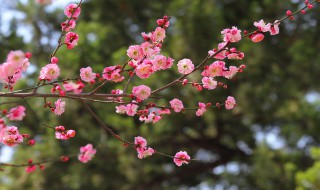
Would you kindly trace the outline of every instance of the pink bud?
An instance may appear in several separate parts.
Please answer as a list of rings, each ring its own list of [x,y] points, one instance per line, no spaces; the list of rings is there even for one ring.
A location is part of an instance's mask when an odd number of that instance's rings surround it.
[[[291,10],[287,10],[286,13],[287,16],[290,16],[292,14]]]
[[[51,59],[51,63],[56,64],[58,63],[58,58],[56,57],[52,57]]]
[[[264,39],[264,35],[260,33],[256,34],[251,38],[252,42],[257,42],[255,43],[262,41]]]

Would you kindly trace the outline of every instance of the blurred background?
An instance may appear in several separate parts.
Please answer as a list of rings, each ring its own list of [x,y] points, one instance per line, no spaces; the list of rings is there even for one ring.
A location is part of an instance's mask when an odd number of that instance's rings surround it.
[[[320,87],[319,83],[320,63],[319,49],[320,45],[319,8],[317,4],[314,9],[306,14],[297,16],[294,21],[286,21],[280,25],[280,34],[276,36],[267,35],[261,43],[252,43],[250,39],[245,39],[234,46],[245,53],[245,58],[240,61],[227,61],[228,65],[246,64],[247,68],[230,81],[220,80],[228,85],[228,89],[219,88],[213,91],[198,91],[193,88],[170,89],[161,93],[162,98],[159,102],[164,104],[175,97],[180,97],[188,107],[195,107],[197,102],[223,102],[229,94],[237,99],[237,106],[233,111],[211,109],[205,113],[203,117],[197,117],[193,111],[168,116],[154,125],[140,123],[138,119],[115,114],[114,105],[102,104],[90,104],[100,117],[122,137],[131,141],[136,136],[140,135],[146,138],[149,145],[159,151],[173,155],[180,150],[186,150],[191,157],[202,160],[179,168],[175,166],[171,159],[157,155],[142,160],[138,159],[134,148],[125,148],[120,142],[105,134],[96,121],[75,101],[67,101],[67,110],[62,116],[56,117],[48,110],[42,109],[43,100],[31,98],[27,100],[35,112],[28,108],[24,122],[12,123],[20,128],[21,133],[30,133],[36,140],[36,145],[31,147],[23,146],[8,148],[0,145],[1,161],[13,163],[25,163],[31,158],[35,161],[67,154],[77,154],[80,146],[90,143],[99,148],[95,158],[87,164],[83,164],[72,158],[70,162],[47,164],[45,170],[27,174],[23,168],[4,168],[0,173],[0,190],[28,189],[58,189],[63,190],[84,189],[111,190],[142,189],[221,190],[225,189],[236,190],[286,190],[315,190],[320,189],[320,152],[318,148],[320,140]],[[242,30],[254,31],[253,22],[263,19],[268,22],[281,18],[289,8],[292,12],[303,6],[304,1],[292,0],[155,0],[86,0],[82,6],[82,11],[75,30],[79,35],[80,39],[77,47],[71,51],[63,47],[58,51],[59,65],[62,69],[61,78],[78,77],[80,67],[91,66],[96,73],[107,66],[124,63],[127,59],[126,52],[128,46],[142,42],[141,32],[149,32],[156,27],[156,20],[164,15],[172,16],[171,23],[163,47],[164,54],[173,58],[177,61],[188,57],[198,64],[207,54],[208,50],[215,48],[222,40],[221,29],[237,26]],[[24,79],[18,83],[15,89],[34,85],[39,73],[39,68],[47,64],[51,53],[56,45],[61,30],[60,23],[66,20],[62,8],[71,1],[56,0],[47,5],[41,5],[32,0],[0,0],[0,61],[4,62],[9,51],[19,49],[32,52],[31,66]],[[67,141],[59,141],[54,138],[54,132],[40,124],[42,123],[52,126],[60,125],[77,130],[77,136]],[[144,83],[154,89],[176,78],[178,74],[173,68],[172,71],[160,72]],[[109,84],[101,90],[106,93],[116,88],[122,88],[122,84]],[[132,84],[141,84],[141,80],[135,79]],[[0,102],[10,101],[1,97]],[[194,80],[199,80],[199,76],[192,76]]]

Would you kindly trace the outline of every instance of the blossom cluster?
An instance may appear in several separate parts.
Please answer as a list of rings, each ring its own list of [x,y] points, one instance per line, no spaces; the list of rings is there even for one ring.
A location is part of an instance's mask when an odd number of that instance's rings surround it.
[[[138,154],[138,158],[140,159],[153,155],[155,153],[154,149],[153,149],[149,147],[147,147],[147,143],[146,139],[142,138],[144,137],[137,136],[139,137],[135,137],[134,140],[135,148]]]
[[[88,144],[85,146],[80,147],[80,153],[78,155],[78,160],[83,163],[86,163],[92,159],[96,153],[96,149],[94,149],[92,144]]]
[[[0,83],[1,83],[5,84],[5,88],[7,88],[11,91],[13,89],[13,85],[16,84],[17,81],[22,78],[22,73],[27,70],[30,64],[29,59],[32,55],[29,53],[25,53],[19,50],[15,51],[11,51],[7,56],[6,62],[0,64]]]

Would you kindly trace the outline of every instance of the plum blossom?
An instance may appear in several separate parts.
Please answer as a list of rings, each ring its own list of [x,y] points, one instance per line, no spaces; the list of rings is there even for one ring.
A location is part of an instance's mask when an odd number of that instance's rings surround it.
[[[218,53],[217,54],[215,53],[224,48],[226,49],[226,46],[227,42],[221,42],[223,43],[219,43],[218,46],[218,51],[217,49],[209,50],[208,53],[211,57],[212,56],[214,55],[214,57],[216,59],[222,60],[226,58],[226,52],[228,51],[224,50],[223,50]],[[217,55],[215,55],[213,54],[215,54]]]
[[[216,79],[215,81],[212,77],[203,77],[202,79],[203,87],[209,90],[212,90],[216,88],[218,83],[217,83]]]
[[[102,76],[104,79],[115,82],[121,82],[124,78],[125,77],[120,74],[121,68],[120,70],[121,66],[111,66],[104,68]]]
[[[78,33],[77,35],[75,32],[68,32],[66,35],[65,39],[65,43],[68,49],[73,49],[74,47],[75,46],[76,46],[79,39]]]
[[[153,33],[152,34],[151,38],[152,42],[158,42],[163,41],[166,36],[165,33],[165,29],[161,28],[162,27],[157,27]]]
[[[176,99],[171,100],[170,102],[171,108],[176,112],[180,112],[183,108],[184,110],[184,106],[182,101],[178,99],[174,98]]]
[[[178,64],[177,63],[179,73],[184,74],[189,74],[194,70],[194,66],[191,60],[189,59],[183,59],[179,61]]]
[[[167,59],[165,56],[161,55],[156,55],[152,61],[152,66],[154,67],[152,67],[154,71],[157,71],[161,69],[164,70],[170,68],[173,64],[174,59],[173,61],[173,59],[169,57]]]
[[[135,68],[135,72],[138,77],[143,78],[147,78],[154,72],[152,68],[152,62],[148,60],[144,60],[142,64],[140,64]]]
[[[153,124],[159,121],[159,119],[160,121],[162,117],[159,115],[154,114],[156,113],[150,113],[150,114],[146,116],[147,115],[141,115],[139,118],[139,119],[142,123],[143,120],[145,123],[150,123],[152,122]]]
[[[5,127],[5,131],[4,134],[3,134],[1,139],[0,139],[2,143],[8,146],[14,146],[22,142],[23,142],[23,138],[21,134],[19,134],[18,128],[14,126],[10,126],[6,128]]]
[[[138,45],[130,45],[127,51],[128,58],[129,57],[135,60],[139,60],[143,58],[143,52],[142,48]]]
[[[225,108],[229,110],[234,108],[236,106],[236,102],[234,98],[235,97],[229,96],[228,96],[226,101],[225,102]]]
[[[198,103],[199,108],[197,109],[196,114],[198,116],[202,116],[203,114],[207,109],[206,108],[206,104],[201,102]]]
[[[114,107],[116,108],[116,113],[123,114],[125,114],[127,109],[126,105],[122,105]]]
[[[77,18],[80,15],[81,11],[80,5],[79,7],[77,4],[70,4],[65,8],[64,13],[68,18],[71,18],[71,15],[73,18]]]
[[[93,148],[92,144],[88,144],[85,146],[80,147],[80,153],[78,155],[78,160],[83,163],[86,163],[92,159],[96,153],[96,149]]]
[[[238,68],[235,66],[230,66],[228,71],[225,71],[224,73],[224,77],[228,79],[230,79],[238,72]]]
[[[16,106],[18,107],[11,108],[9,112],[6,116],[7,116],[9,120],[14,121],[20,120],[20,121],[24,118],[26,114],[25,113],[26,108],[23,106]]]
[[[269,31],[271,35],[275,35],[279,34],[279,27],[280,23],[277,19],[272,26],[271,24],[270,30],[271,31]]]
[[[53,80],[58,78],[60,74],[60,69],[57,64],[47,64],[46,66],[42,67],[42,70],[41,68],[39,79],[44,80]]]
[[[262,18],[259,22],[254,22],[254,26],[255,26],[257,27],[259,31],[264,32],[268,32],[270,29],[271,25],[270,23],[266,24]]]
[[[64,89],[68,92],[72,91],[76,94],[80,94],[82,91],[85,85],[80,81],[75,82],[77,83],[70,81],[66,82],[64,82],[63,85]]]
[[[153,149],[149,147],[147,147],[147,143],[146,139],[143,138],[143,137],[137,136],[139,137],[135,137],[134,144],[135,144],[135,148],[137,151],[139,160],[140,159],[145,158],[145,157],[153,155],[155,153],[154,149]]]
[[[183,165],[181,164],[188,164],[190,161],[190,157],[187,153],[186,151],[180,151],[176,153],[173,160],[176,165],[180,167],[181,166]]]
[[[80,70],[80,74],[81,80],[86,81],[84,82],[89,82],[94,81],[96,77],[96,73],[94,73],[92,72],[92,68],[89,66],[85,68],[81,68]]]
[[[62,140],[66,140],[70,138],[73,138],[76,134],[77,133],[73,130],[68,130],[64,131],[56,131],[55,134],[55,138],[58,139]]]
[[[76,21],[72,19],[70,21],[68,20],[64,22],[61,23],[61,29],[68,32],[69,31],[75,28],[76,24]]]
[[[31,173],[35,171],[36,169],[36,165],[29,165],[31,166],[27,166],[25,169],[25,170],[27,173]]]
[[[252,42],[257,42],[255,43],[262,41],[264,39],[264,35],[260,33],[256,33],[258,34],[253,34],[251,37]]]
[[[238,28],[234,26],[230,29],[228,28],[223,30],[221,33],[223,35],[223,39],[225,42],[229,42],[233,43],[237,42],[241,40],[241,30],[237,29]]]
[[[60,99],[58,99],[55,103],[55,107],[53,111],[54,111],[55,114],[59,116],[60,115],[63,113],[64,113],[65,109],[65,102]]]
[[[201,74],[203,76],[210,77],[223,76],[224,69],[225,70],[226,70],[225,66],[225,62],[221,61],[216,61],[214,62],[208,66],[206,66],[204,70]]]
[[[137,86],[133,87],[132,92],[135,97],[141,100],[145,100],[146,99],[150,96],[151,92],[151,90],[148,86],[144,85],[139,85],[141,86]]]
[[[126,107],[126,114],[130,116],[133,116],[137,113],[138,105],[131,103],[129,104],[127,104]]]
[[[29,61],[28,57],[30,57],[31,56],[26,56],[27,52],[26,54],[19,50],[15,51],[10,51],[10,52],[7,56],[6,62],[2,64],[0,64],[0,82],[5,83],[8,85],[9,89],[12,90],[12,86],[22,77],[22,72],[26,70],[30,64]]]

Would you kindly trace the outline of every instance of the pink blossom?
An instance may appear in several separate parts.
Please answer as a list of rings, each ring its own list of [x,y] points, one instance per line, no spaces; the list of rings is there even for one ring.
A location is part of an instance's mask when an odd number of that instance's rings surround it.
[[[169,24],[168,18],[169,17],[165,16],[161,19],[158,19],[157,22],[158,26],[168,28],[170,23]]]
[[[254,26],[256,26],[257,27],[259,31],[264,32],[268,32],[270,29],[271,24],[270,23],[266,24],[262,18],[259,22],[254,22]]]
[[[141,100],[145,100],[146,99],[150,96],[151,92],[151,90],[148,86],[144,85],[139,85],[141,86],[137,86],[133,87],[132,92],[135,97]]]
[[[107,80],[115,82],[121,82],[124,78],[120,73],[121,70],[120,67],[116,66],[108,66],[110,67],[106,67],[103,71],[102,77]]]
[[[27,166],[25,169],[25,170],[27,173],[31,173],[35,171],[36,169],[36,165],[29,165],[31,166]]]
[[[269,31],[271,35],[275,35],[279,34],[279,27],[280,23],[277,19],[271,27],[270,26],[270,31]]]
[[[223,50],[216,54],[216,52],[217,52],[222,49],[225,48],[226,48],[226,46],[227,42],[221,42],[223,43],[219,43],[218,45],[218,49],[219,50],[215,49],[208,51],[208,54],[212,57],[214,54],[214,58],[217,59],[221,60],[225,59],[226,55],[226,52],[228,51],[224,50]]]
[[[178,64],[177,63],[179,73],[184,74],[189,74],[194,70],[194,66],[191,60],[189,59],[183,59],[179,61]]]
[[[142,148],[147,146],[147,142],[145,138],[139,136],[134,138],[134,142],[136,149],[138,148]]]
[[[157,53],[154,49],[154,46],[149,42],[145,42],[140,45],[140,46],[144,56],[148,57],[152,57],[153,56]]]
[[[70,138],[73,138],[76,134],[77,133],[73,130],[66,130],[61,131],[56,131],[55,134],[55,138],[58,139],[62,140],[66,140]]]
[[[161,55],[156,55],[152,61],[152,63],[153,67],[152,67],[154,71],[157,71],[161,69],[164,70],[171,67],[171,65],[168,65],[167,62],[167,58],[165,56]]]
[[[225,70],[226,70],[225,66],[225,62],[221,61],[216,61],[214,62],[208,66],[206,66],[204,70],[201,74],[202,76],[213,77],[219,76],[223,76],[224,69]]]
[[[151,40],[154,42],[159,42],[163,41],[166,36],[165,33],[165,29],[161,28],[162,27],[157,27],[153,33],[152,32]]]
[[[225,102],[225,108],[229,110],[234,108],[236,106],[236,102],[234,98],[235,97],[229,96],[228,96],[226,101]]]
[[[58,78],[60,74],[60,70],[57,64],[48,64],[45,66],[41,68],[43,69],[41,69],[39,78],[42,80],[53,80]]]
[[[24,62],[26,57],[25,58],[25,53],[20,50],[16,50],[18,51],[9,51],[11,52],[7,55],[7,59],[6,62],[11,64],[15,66],[16,67],[20,67],[23,63]]]
[[[206,104],[201,102],[198,103],[199,108],[197,109],[196,114],[198,116],[202,116],[203,114],[206,110]]]
[[[184,110],[184,106],[181,100],[174,98],[176,99],[171,100],[170,102],[171,108],[176,112],[180,112],[183,108]]]
[[[221,33],[223,36],[223,40],[226,42],[233,42],[231,43],[237,42],[241,40],[241,30],[237,29],[238,28],[234,26],[230,29],[228,28],[223,30]]]
[[[127,107],[125,105],[122,105],[114,107],[116,108],[116,113],[123,114],[125,114],[127,109]]]
[[[92,159],[96,153],[96,149],[93,148],[92,144],[88,144],[85,146],[80,147],[80,153],[78,155],[78,160],[83,163],[86,163]]]
[[[76,24],[76,21],[72,19],[70,21],[68,20],[64,22],[61,23],[61,26],[62,30],[67,31],[67,32],[75,28]]]
[[[13,121],[16,120],[16,121],[19,120],[21,121],[26,114],[25,113],[26,108],[23,106],[16,106],[18,107],[11,108],[9,112],[6,116],[7,116],[9,120]]]
[[[262,41],[264,39],[264,35],[260,33],[256,33],[258,34],[254,34],[251,38],[252,42],[257,42],[255,43]]]
[[[70,81],[63,83],[63,85],[64,89],[68,92],[72,91],[76,94],[80,94],[82,91],[84,87],[84,84],[80,81],[81,82],[77,81],[76,83],[71,81]]]
[[[142,159],[149,156],[153,155],[155,153],[154,149],[153,149],[149,147],[147,148],[145,148],[136,152],[138,152],[138,158],[141,159]]]
[[[80,71],[80,76],[82,80],[86,82],[90,82],[94,80],[95,80],[96,76],[96,75],[97,74],[92,72],[92,68],[89,66],[85,68],[81,68]]]
[[[60,115],[63,113],[64,113],[65,109],[65,102],[60,99],[58,99],[55,103],[54,113],[59,116]]]
[[[127,104],[126,107],[126,114],[130,116],[133,116],[137,113],[138,105],[130,103],[131,104]]]
[[[217,81],[215,80],[211,77],[203,77],[202,79],[203,87],[209,90],[212,90],[216,88],[217,86]]]
[[[146,156],[150,156],[156,152],[152,149],[153,148],[147,147],[147,143],[146,139],[142,138],[144,137],[137,136],[139,137],[135,137],[134,143],[138,154],[138,158],[142,159],[143,158],[148,157]]]
[[[142,48],[138,45],[130,45],[127,51],[128,58],[129,57],[135,60],[139,60],[143,58],[143,52]]]
[[[14,126],[10,126],[10,127],[5,128],[5,130],[4,134],[3,134],[1,139],[0,139],[2,143],[8,146],[14,146],[22,142],[23,142],[23,138],[22,135],[19,134],[18,128]]]
[[[236,48],[230,48],[230,52],[228,52],[227,57],[228,59],[235,60],[240,60],[244,58],[244,53],[236,50]]]
[[[231,79],[235,74],[236,76],[237,71],[238,73],[238,68],[235,66],[230,66],[228,71],[224,72],[224,77],[228,79]]]
[[[77,18],[80,14],[81,13],[81,9],[80,6],[79,6],[76,4],[70,4],[65,8],[64,13],[69,19],[72,15],[73,18]]]
[[[181,164],[188,164],[190,161],[190,156],[188,155],[186,151],[179,151],[181,152],[177,152],[175,155],[173,160],[176,165],[180,167],[181,166],[183,165]]]
[[[73,49],[74,47],[75,46],[76,46],[79,39],[79,36],[74,32],[68,32],[66,35],[65,40],[65,44],[66,44],[68,49]]]
[[[135,72],[138,77],[143,78],[147,78],[154,72],[152,68],[152,63],[148,60],[144,60],[142,64],[138,65],[135,69]]]
[[[152,122],[153,124],[161,120],[162,117],[158,115],[157,115],[154,113],[150,113],[150,114],[146,116],[147,115],[141,115],[139,118],[140,121],[144,121],[146,123],[150,123]]]
[[[172,114],[171,113],[170,109],[164,108],[162,109],[157,109],[157,113],[160,115],[168,114]]]

